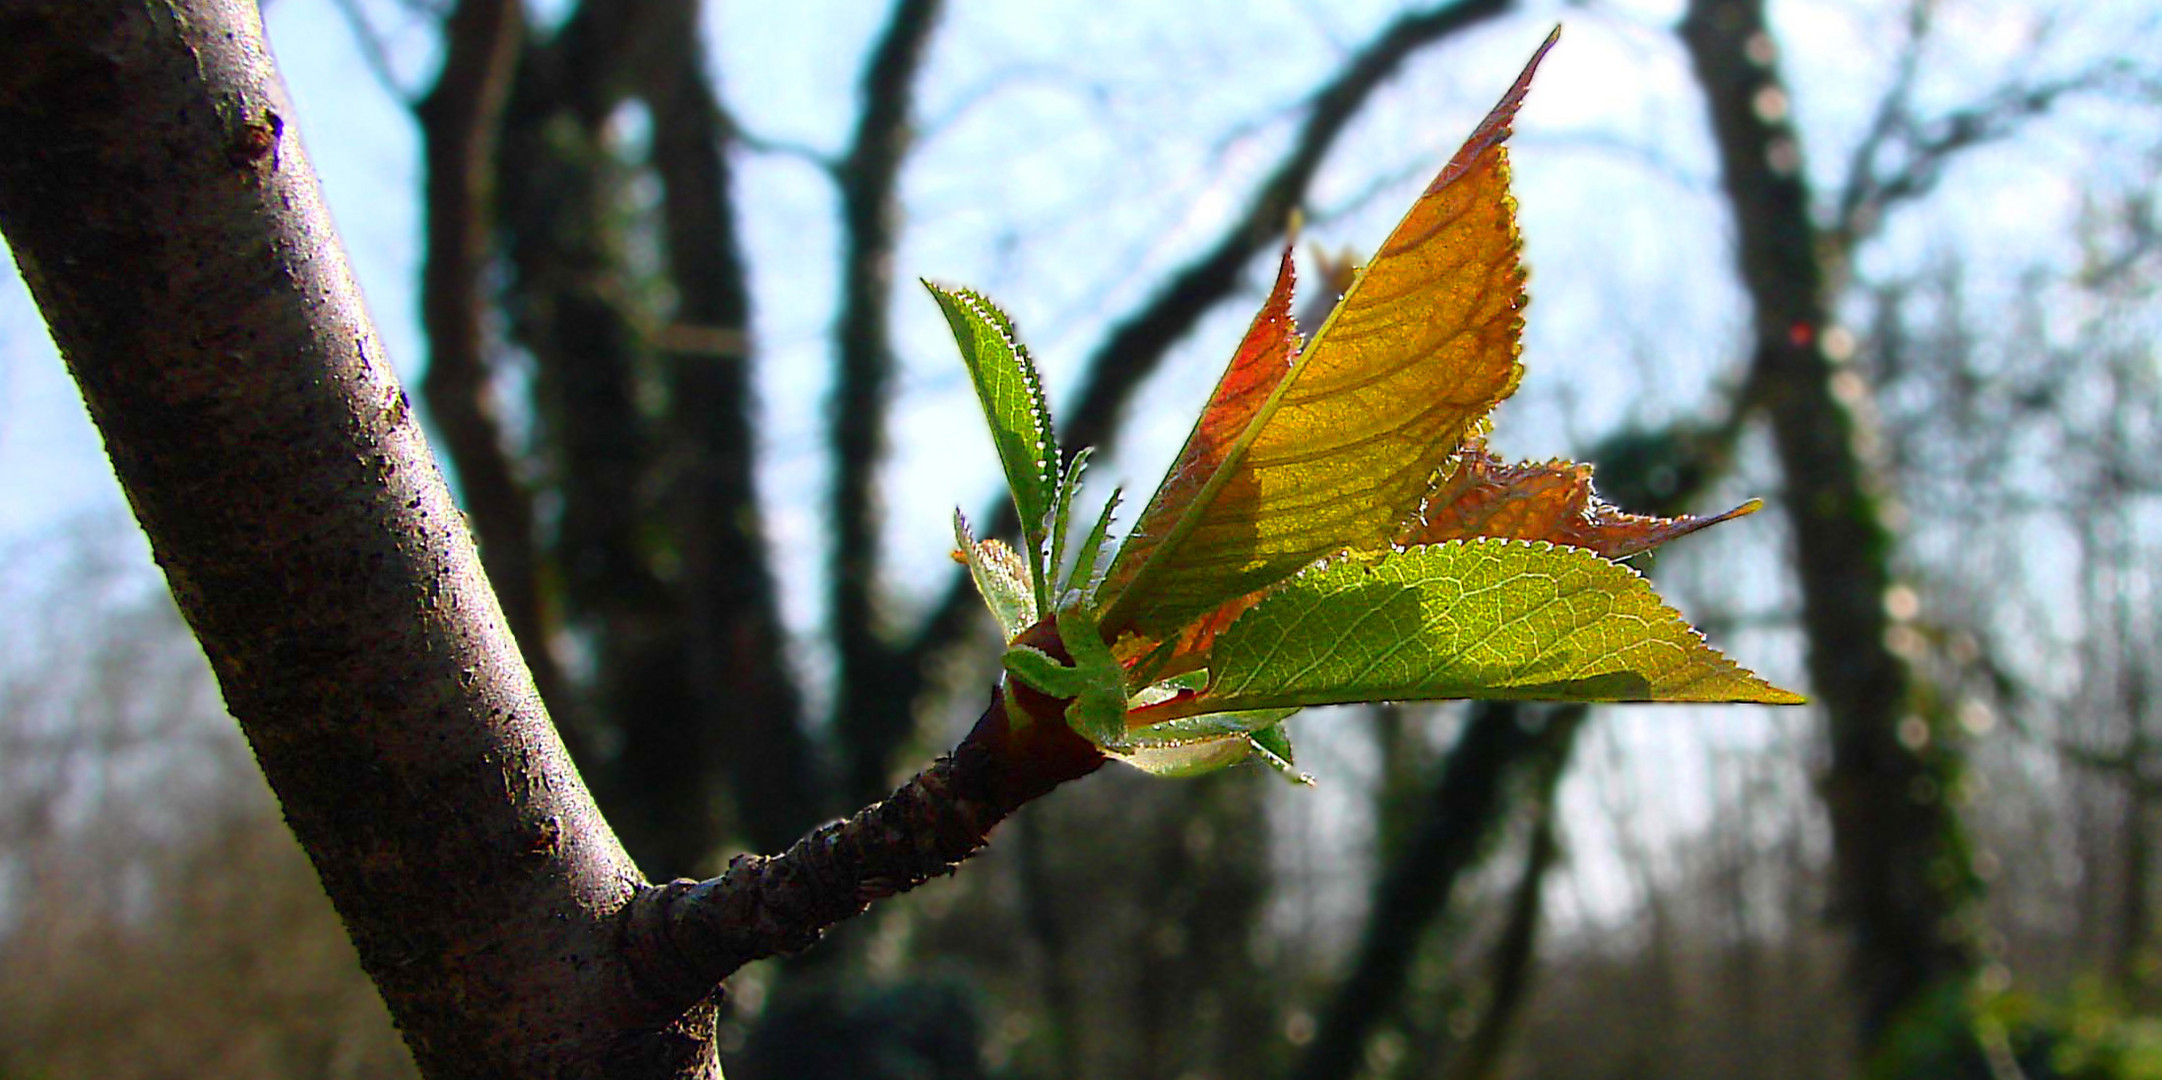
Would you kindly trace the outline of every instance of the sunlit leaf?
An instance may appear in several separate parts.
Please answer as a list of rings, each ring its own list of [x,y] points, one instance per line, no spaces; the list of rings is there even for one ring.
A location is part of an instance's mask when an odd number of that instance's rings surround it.
[[[1212,654],[1211,683],[1203,692],[1142,710],[1132,721],[1158,722],[1180,715],[1365,701],[1482,698],[1547,700],[1800,703],[1800,697],[1767,684],[1714,650],[1631,569],[1578,548],[1481,538],[1427,546],[1372,558],[1347,557],[1304,572],[1275,590],[1220,637]]]
[[[1121,555],[1110,576],[1104,630],[1162,640],[1193,618],[1278,581],[1320,557],[1345,549],[1377,549],[1391,542],[1431,489],[1440,470],[1463,442],[1481,432],[1489,410],[1516,387],[1524,279],[1503,143],[1548,39],[1517,81],[1412,207],[1328,319],[1259,406],[1226,412],[1225,420],[1247,419],[1236,435],[1211,429],[1220,419],[1206,412],[1189,445],[1206,444],[1205,473],[1172,476],[1142,514],[1138,550]]]
[[[1004,639],[1010,642],[1039,619],[1028,565],[1012,548],[995,539],[976,540],[961,513],[956,510],[954,524],[958,553],[969,569],[973,583],[1000,626]]]
[[[1535,539],[1590,550],[1610,559],[1626,558],[1675,538],[1760,509],[1761,501],[1753,500],[1720,515],[1667,518],[1627,513],[1598,498],[1592,487],[1592,466],[1567,462],[1505,464],[1476,443],[1462,450],[1452,471],[1430,500],[1422,517],[1408,528],[1399,541],[1409,546],[1476,537]]]
[[[1002,317],[973,295],[940,293],[977,375],[1003,454],[1045,451],[1049,457],[1007,459],[1025,520],[1034,522],[1027,568],[1003,546],[974,541],[957,521],[957,539],[1010,641],[1004,667],[1024,691],[1007,700],[1017,723],[1062,722],[1110,756],[1159,775],[1188,775],[1255,758],[1298,780],[1282,719],[1306,705],[1451,698],[1800,703],[1712,649],[1633,569],[1614,561],[1758,507],[1755,500],[1718,516],[1663,518],[1626,513],[1596,497],[1589,467],[1561,461],[1509,465],[1485,449],[1488,414],[1517,387],[1524,284],[1503,142],[1552,36],[1365,267],[1349,275],[1342,299],[1303,346],[1295,326],[1291,253],[1172,466],[1106,569],[1098,571],[1117,494],[1065,563],[1087,450],[1060,475],[1033,374]]]
[[[1243,713],[1215,714],[1177,719],[1127,732],[1117,745],[1110,748],[1118,760],[1158,776],[1190,776],[1217,770],[1259,754],[1266,761],[1290,772],[1290,744],[1280,725],[1295,709],[1271,709]]]
[[[936,298],[952,330],[975,387],[1001,461],[1023,530],[1025,548],[1038,585],[1047,589],[1050,578],[1041,572],[1045,521],[1053,503],[1059,478],[1059,450],[1037,372],[1007,316],[982,296],[968,289],[949,290],[927,281],[923,283]]]
[[[1280,260],[1275,285],[1219,381],[1184,446],[1123,545],[1106,585],[1106,596],[1116,596],[1155,553],[1166,537],[1171,535],[1233,453],[1236,440],[1246,432],[1290,369],[1297,347],[1297,330],[1290,314],[1295,274],[1290,250]]]

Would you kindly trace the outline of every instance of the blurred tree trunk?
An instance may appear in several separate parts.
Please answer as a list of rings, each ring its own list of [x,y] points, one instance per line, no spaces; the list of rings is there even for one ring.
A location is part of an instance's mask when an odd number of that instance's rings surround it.
[[[736,235],[726,128],[706,69],[695,0],[580,5],[550,39],[529,45],[512,86],[494,179],[502,193],[502,250],[511,270],[507,293],[511,338],[532,358],[536,441],[522,451],[525,507],[560,501],[550,519],[525,523],[543,538],[540,581],[558,583],[554,633],[580,639],[600,660],[570,708],[600,792],[640,861],[663,873],[688,872],[709,864],[732,837],[761,850],[779,850],[828,807],[788,662],[755,483],[749,289]],[[652,137],[643,160],[610,143],[609,119],[635,99],[652,118]],[[643,173],[659,181],[663,198],[650,218],[633,214],[632,185]],[[655,267],[636,266],[629,250],[652,240],[663,257]]]
[[[1396,1017],[1423,940],[1447,906],[1455,886],[1492,851],[1494,837],[1524,795],[1534,802],[1543,786],[1559,774],[1588,710],[1579,704],[1544,710],[1511,702],[1479,702],[1431,787],[1423,818],[1377,881],[1372,908],[1347,974],[1320,1017],[1315,1037],[1292,1074],[1298,1080],[1349,1080],[1364,1067],[1368,1039]],[[1530,957],[1527,937],[1522,957]]]
[[[859,85],[857,122],[847,153],[832,169],[840,193],[843,234],[842,300],[835,331],[836,369],[833,418],[829,432],[835,470],[829,517],[832,523],[831,620],[839,669],[836,714],[847,799],[874,798],[888,787],[894,754],[914,731],[917,670],[890,642],[879,608],[882,507],[876,479],[887,454],[885,438],[897,364],[891,339],[893,257],[901,235],[899,179],[913,141],[913,110],[919,73],[944,5],[942,0],[898,0],[865,65]]]
[[[1820,334],[1832,324],[1830,286],[1823,261],[1830,240],[1814,225],[1798,135],[1786,121],[1786,97],[1760,0],[1693,0],[1679,29],[1704,92],[1736,228],[1739,270],[1755,311],[1747,403],[1768,418],[1786,487],[1812,690],[1826,719],[1831,760],[1821,785],[1834,833],[1835,913],[1852,934],[1852,979],[1861,996],[1860,1025],[1865,1055],[1883,1049],[1903,1017],[1957,987],[1972,963],[1955,921],[1969,877],[1961,853],[1958,824],[1942,785],[1953,763],[1941,745],[1930,760],[1901,744],[1898,726],[1913,708],[1907,665],[1886,644],[1885,596],[1892,582],[1891,543],[1854,442],[1854,419],[1834,393],[1834,370],[1819,347]]]

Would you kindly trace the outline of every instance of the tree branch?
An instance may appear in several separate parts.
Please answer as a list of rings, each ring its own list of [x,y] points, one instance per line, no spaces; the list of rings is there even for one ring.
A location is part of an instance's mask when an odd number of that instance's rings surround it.
[[[990,830],[1024,804],[1101,767],[1106,759],[1094,746],[1059,722],[1036,722],[1017,730],[1010,725],[1002,692],[994,691],[989,706],[952,754],[938,759],[883,801],[806,836],[777,857],[739,856],[721,876],[702,882],[680,880],[644,890],[626,912],[623,941],[644,992],[666,1008],[685,1007],[706,997],[721,980],[752,960],[798,952],[816,943],[826,930],[865,911],[873,903],[948,874],[984,847]]]

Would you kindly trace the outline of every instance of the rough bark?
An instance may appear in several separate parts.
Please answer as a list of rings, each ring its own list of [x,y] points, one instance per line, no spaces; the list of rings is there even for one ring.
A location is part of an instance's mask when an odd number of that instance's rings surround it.
[[[172,4],[57,2],[10,6],[0,32],[0,227],[80,387],[132,506],[253,750],[424,1070],[438,1076],[596,1074],[609,1055],[675,1057],[669,1030],[617,1047],[637,1002],[615,943],[618,918],[640,881],[568,762],[484,579],[469,536],[380,346],[331,230],[251,5],[234,0]],[[678,1019],[677,1037],[711,1020],[697,1010]],[[635,1019],[667,1029],[665,1015]]]
[[[1821,787],[1833,827],[1835,912],[1850,930],[1864,1050],[1882,1048],[1902,1013],[1968,971],[1970,959],[1952,924],[1968,872],[1959,855],[1958,822],[1941,794],[1945,763],[1927,761],[1898,742],[1897,725],[1910,708],[1908,668],[1886,644],[1885,592],[1891,583],[1890,540],[1854,446],[1854,419],[1832,392],[1833,369],[1817,345],[1820,332],[1832,323],[1822,251],[1826,240],[1815,227],[1797,133],[1760,104],[1765,93],[1783,93],[1760,0],[1693,0],[1679,30],[1702,85],[1737,231],[1739,269],[1755,310],[1748,404],[1768,419],[1785,484],[1784,505],[1792,519],[1811,687],[1826,719],[1831,759]]]
[[[832,926],[863,912],[872,903],[949,873],[984,847],[990,830],[1021,806],[1065,782],[1092,773],[1106,762],[1100,751],[1062,724],[1041,722],[1013,728],[1002,694],[994,692],[990,705],[961,744],[884,799],[844,821],[824,826],[775,857],[739,856],[721,876],[702,882],[681,879],[642,893],[628,915],[626,937],[646,993],[673,1007],[693,1004],[729,973],[752,960],[798,952],[812,945]],[[1025,688],[1017,691],[1034,712],[1043,713],[1046,700]]]

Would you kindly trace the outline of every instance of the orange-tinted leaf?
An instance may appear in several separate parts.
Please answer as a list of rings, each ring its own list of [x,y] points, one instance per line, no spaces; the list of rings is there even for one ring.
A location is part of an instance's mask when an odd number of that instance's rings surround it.
[[[1246,431],[1290,369],[1298,348],[1296,324],[1291,314],[1294,282],[1292,251],[1287,248],[1281,259],[1275,285],[1218,383],[1188,439],[1124,543],[1101,593],[1108,598],[1121,593],[1161,540],[1168,535],[1223,466],[1238,437]],[[1237,615],[1235,611],[1210,621],[1209,637]]]
[[[1609,559],[1622,559],[1707,526],[1751,513],[1763,505],[1756,499],[1720,515],[1667,518],[1627,513],[1598,498],[1592,487],[1592,466],[1561,461],[1509,465],[1490,455],[1481,444],[1465,446],[1452,473],[1430,497],[1422,519],[1409,526],[1399,543],[1413,545],[1479,537],[1538,540],[1587,549]]]
[[[1336,550],[1385,548],[1416,513],[1444,464],[1465,440],[1481,434],[1487,413],[1516,387],[1524,280],[1503,142],[1551,38],[1402,220],[1303,352],[1206,476],[1162,489],[1143,516],[1142,531],[1113,569],[1103,631],[1162,640],[1191,619],[1274,583]]]

